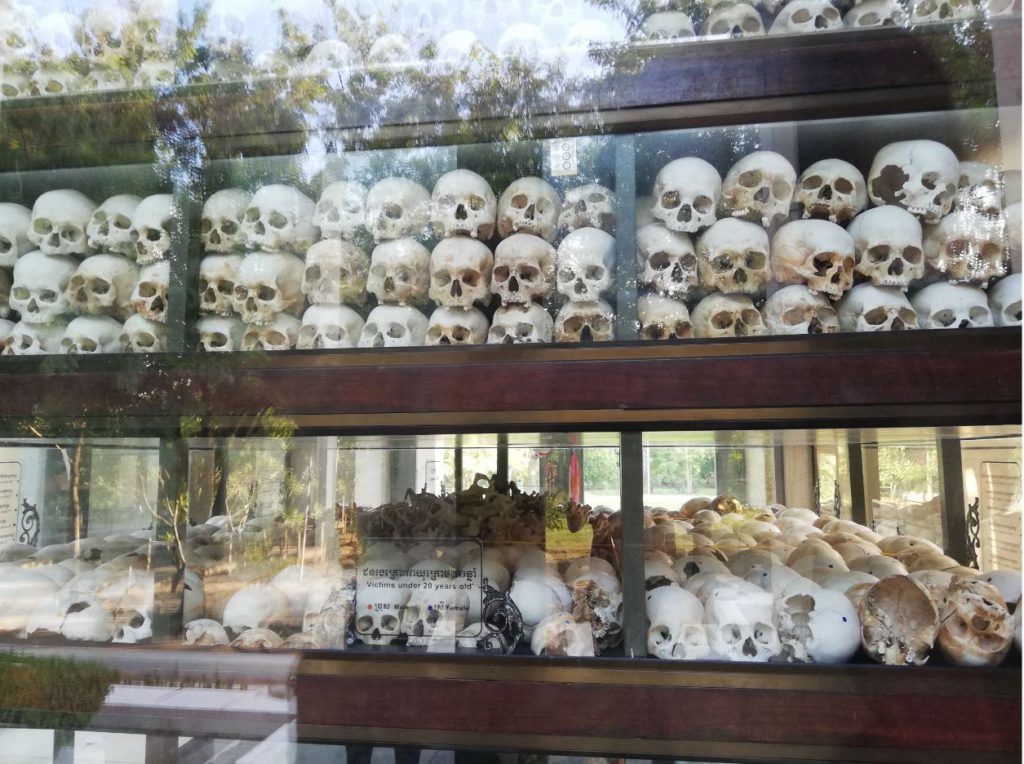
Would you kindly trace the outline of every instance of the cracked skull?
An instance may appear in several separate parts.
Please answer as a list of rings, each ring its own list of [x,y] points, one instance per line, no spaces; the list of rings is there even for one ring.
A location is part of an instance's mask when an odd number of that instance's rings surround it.
[[[802,218],[822,218],[838,224],[846,224],[867,206],[866,182],[860,171],[850,163],[837,159],[826,159],[814,163],[800,176],[794,202],[802,207]]]
[[[943,216],[948,214],[955,198],[959,177],[959,162],[955,154],[943,144],[928,140],[912,140],[888,144],[875,155],[868,176],[868,191],[871,201],[878,206],[889,204],[903,207],[920,219],[923,223],[934,224]]]
[[[820,220],[801,220],[785,224],[776,232],[771,245],[771,268],[775,279],[784,284],[803,283],[815,291],[837,299],[852,286],[855,261],[854,241],[846,231],[834,223]]]
[[[790,162],[780,154],[769,151],[756,151],[742,158],[731,167],[724,180],[719,212],[723,216],[737,217],[761,224],[765,229],[788,216],[797,180],[797,174]]]
[[[216,254],[206,256],[200,261],[199,274],[199,313],[227,316],[234,311],[234,294],[236,275],[243,258],[235,254]]]
[[[600,229],[610,234],[615,234],[616,208],[617,203],[614,193],[606,187],[598,184],[586,184],[567,191],[559,218],[559,225],[562,231],[570,232],[587,227]]]
[[[1003,598],[996,587],[983,581],[955,577],[942,597],[937,642],[944,656],[957,666],[995,666],[1002,662],[1012,646],[1014,631],[1012,617]]]

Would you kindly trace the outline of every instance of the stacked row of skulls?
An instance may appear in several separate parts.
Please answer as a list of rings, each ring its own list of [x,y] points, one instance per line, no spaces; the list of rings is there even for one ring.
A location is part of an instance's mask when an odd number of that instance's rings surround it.
[[[144,198],[126,194],[113,196],[99,205],[78,190],[63,189],[41,193],[31,209],[15,203],[0,203],[0,287],[3,291],[4,316],[15,310],[20,320],[16,323],[5,318],[0,323],[0,338],[4,355],[79,354],[164,351],[166,347],[172,196],[161,193]]]
[[[982,162],[960,161],[947,146],[927,139],[890,143],[877,152],[866,178],[856,166],[837,158],[814,162],[799,175],[786,157],[771,151],[755,151],[736,162],[723,178],[712,164],[694,156],[676,159],[663,166],[655,178],[652,195],[637,200],[637,259],[639,283],[648,291],[638,301],[641,336],[647,339],[879,331],[1021,325],[1021,275],[1006,275],[1011,260],[1020,266],[1020,203],[1003,208],[1003,178],[998,169]],[[762,307],[757,304],[770,291]]]
[[[550,342],[609,339],[613,330],[613,311],[600,296],[613,284],[615,271],[614,194],[605,187],[590,183],[568,191],[564,202],[555,188],[541,178],[529,177],[512,182],[499,199],[483,176],[461,168],[442,175],[430,191],[406,177],[386,177],[369,188],[348,179],[327,184],[316,203],[296,188],[279,184],[263,186],[253,194],[234,188],[214,192],[204,204],[200,234],[206,254],[199,265],[200,319],[197,326],[201,347],[206,351],[302,349]],[[567,301],[554,321],[543,305],[557,290]],[[477,304],[486,308],[496,296],[501,302],[490,322]],[[430,300],[436,304],[428,319],[421,309]],[[431,233],[437,241],[431,252],[423,243]],[[493,253],[488,245],[496,233],[502,237]],[[369,257],[364,250],[369,238],[376,242]],[[377,303],[363,319],[371,295]],[[564,233],[557,250],[552,242]]]

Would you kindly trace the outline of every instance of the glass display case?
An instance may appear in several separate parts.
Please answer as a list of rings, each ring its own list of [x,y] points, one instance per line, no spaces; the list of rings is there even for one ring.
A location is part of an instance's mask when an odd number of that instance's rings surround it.
[[[250,741],[257,760],[426,756],[852,761],[1020,760],[1021,306],[1020,8],[1017,4],[862,1],[452,3],[175,1],[0,3],[0,590],[0,709],[4,724],[52,731],[53,750],[98,743],[89,734],[137,735],[145,761],[215,760],[225,741]]]

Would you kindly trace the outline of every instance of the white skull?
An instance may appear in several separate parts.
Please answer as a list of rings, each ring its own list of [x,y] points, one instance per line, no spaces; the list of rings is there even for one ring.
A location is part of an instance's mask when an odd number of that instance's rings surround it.
[[[905,208],[925,223],[937,223],[941,217],[948,214],[955,198],[959,177],[959,162],[955,154],[943,144],[928,140],[912,140],[892,143],[880,149],[874,158],[868,176],[868,191],[871,201],[878,206],[890,204]]]
[[[82,91],[82,78],[74,71],[54,66],[43,66],[35,71],[29,76],[27,86],[28,94],[34,96],[62,95],[78,93]]]
[[[93,201],[78,191],[64,189],[46,192],[37,198],[32,210],[31,226],[27,234],[30,241],[46,254],[63,254],[84,255],[89,253],[90,249],[87,241],[86,228],[96,206]]]
[[[1021,274],[1015,273],[1004,277],[988,290],[988,301],[995,326],[1020,326],[1022,322],[1022,303]]]
[[[764,304],[763,313],[770,335],[800,335],[834,333],[840,330],[839,320],[835,309],[824,295],[815,292],[803,285],[792,285],[783,288],[771,295]]]
[[[689,312],[684,303],[668,298],[655,295],[640,296],[637,303],[638,317],[640,326],[639,335],[642,340],[688,339],[693,337],[693,327]]]
[[[595,183],[577,187],[567,191],[559,218],[559,225],[562,230],[570,232],[580,228],[589,227],[600,229],[610,234],[615,234],[617,200],[613,191]]]
[[[132,218],[132,227],[130,235],[135,244],[135,253],[137,262],[142,265],[165,259],[170,251],[172,218],[174,214],[173,205],[173,197],[169,194],[158,194],[144,198],[136,208]]]
[[[525,636],[531,636],[536,626],[549,616],[566,612],[571,604],[565,584],[557,577],[538,574],[534,576],[522,577],[517,574],[508,595],[518,608],[522,617]]]
[[[430,219],[434,233],[437,237],[468,236],[487,242],[493,236],[497,211],[497,198],[487,181],[475,172],[465,169],[458,169],[442,175],[435,184],[432,194]]]
[[[780,654],[782,647],[775,625],[773,595],[754,585],[741,581],[727,585],[716,587],[704,601],[708,622],[709,642],[713,653],[726,660],[746,662],[766,662]]]
[[[245,323],[259,326],[271,323],[278,314],[285,313],[296,317],[302,313],[304,298],[301,290],[303,262],[293,254],[278,252],[258,252],[244,257],[236,272],[233,296],[234,310]]]
[[[341,305],[312,305],[303,315],[297,345],[297,349],[349,348],[356,347],[364,325],[363,319],[351,308]]]
[[[490,301],[492,272],[494,258],[487,246],[480,241],[463,237],[444,239],[436,245],[430,256],[430,278],[429,297],[441,306],[469,308],[476,302],[485,305]]]
[[[765,36],[766,31],[760,15],[753,6],[742,2],[724,2],[716,5],[709,13],[703,27],[703,33],[706,38],[739,38]]]
[[[803,34],[832,29],[842,28],[843,24],[839,10],[828,0],[794,0],[783,7],[776,17],[769,31],[771,35],[784,34]]]
[[[754,336],[759,336],[767,333],[762,317],[749,296],[738,294],[730,294],[712,293],[700,301],[692,313],[695,336],[699,338],[712,338]]]
[[[971,283],[984,287],[991,278],[1003,276],[1007,270],[1005,222],[1001,216],[992,218],[967,210],[957,210],[942,218],[936,225],[926,227],[924,234],[924,249],[926,265],[930,272],[950,281]]]
[[[85,354],[118,353],[123,352],[120,338],[122,331],[122,324],[112,317],[103,315],[83,315],[75,318],[68,324],[60,341],[60,352],[67,354]]]
[[[302,284],[302,290],[312,304],[336,304],[345,303],[362,306],[366,301],[366,289],[371,260],[363,250],[353,243],[338,239],[328,239],[314,244],[306,253]]]
[[[940,282],[928,286],[916,293],[911,300],[912,305],[917,314],[920,328],[925,329],[947,329],[988,327],[993,326],[992,314],[988,306],[986,295],[981,289],[967,284],[952,284]]]
[[[57,255],[46,255],[39,251],[27,253],[18,260],[13,272],[13,285],[10,292],[9,305],[20,314],[22,322],[34,324],[50,323],[69,310],[67,298],[64,291],[78,264],[72,257]]]
[[[170,271],[170,263],[165,261],[151,264],[142,268],[139,272],[138,279],[130,298],[135,310],[145,318],[155,322],[166,323],[167,318],[168,298]]]
[[[652,223],[639,229],[636,233],[638,278],[641,285],[664,296],[682,296],[698,285],[697,255],[689,235],[670,230],[660,223]]]
[[[242,250],[245,242],[242,227],[243,218],[252,198],[247,191],[235,187],[214,192],[204,203],[201,216],[201,228],[200,232],[205,252],[210,253],[229,253]]]
[[[67,640],[78,641],[109,642],[113,638],[115,628],[113,618],[102,601],[95,597],[86,595],[74,598],[75,602],[68,602],[63,611],[63,618],[60,628],[61,635]]]
[[[907,25],[907,13],[896,0],[864,0],[846,12],[843,20],[846,27],[855,28],[866,28],[886,26],[903,27]]]
[[[230,352],[242,350],[242,340],[245,329],[245,325],[238,318],[215,315],[201,317],[197,323],[200,346],[204,352]]]
[[[355,601],[355,590],[347,585],[343,586],[327,583],[331,586],[326,597],[318,596],[316,589],[311,590],[307,600],[303,622],[303,632],[312,636],[321,647],[327,649],[345,649],[348,645],[348,633],[354,613]]]
[[[543,58],[548,48],[548,42],[543,30],[535,24],[524,22],[512,24],[504,29],[497,42],[496,51],[501,58],[512,59],[521,59],[525,62],[537,62]]]
[[[867,206],[867,192],[865,179],[859,170],[851,164],[839,159],[825,159],[814,163],[803,172],[799,179],[794,202],[802,206],[802,218],[825,218],[834,223],[847,224]]]
[[[610,306],[603,299],[595,302],[566,302],[554,320],[554,338],[556,342],[601,342],[614,340],[615,316]]]
[[[82,92],[90,92],[127,89],[129,82],[123,70],[102,64],[93,67],[85,76],[81,84]]]
[[[31,210],[21,205],[10,203],[0,203],[0,267],[11,267],[15,266],[17,259],[31,251],[33,247],[27,235],[31,222]]]
[[[254,584],[238,590],[228,600],[224,607],[222,622],[226,629],[238,634],[248,629],[261,628],[275,628],[290,622],[290,608],[288,599],[284,592],[271,584]]]
[[[896,287],[879,287],[866,283],[854,287],[841,301],[838,308],[840,324],[843,331],[858,332],[894,331],[916,329],[918,325],[917,315],[904,293]]]
[[[405,238],[381,242],[375,247],[371,257],[369,273],[366,286],[368,291],[376,297],[380,303],[395,304],[421,304],[426,302],[430,283],[430,252],[415,239]]]
[[[509,237],[515,233],[533,234],[550,242],[554,240],[557,232],[557,224],[561,211],[561,203],[557,190],[543,179],[536,177],[524,177],[513,182],[505,190],[498,202],[498,229],[501,237]]]
[[[61,352],[60,343],[67,326],[65,322],[58,320],[44,324],[30,324],[23,320],[13,326],[6,340],[3,355],[33,355],[56,354]]]
[[[648,624],[647,641],[648,653],[662,659],[697,660],[708,657],[711,651],[705,625],[705,613],[703,605],[694,595],[677,586],[660,586],[646,593],[646,611]]]
[[[277,633],[270,629],[264,628],[250,628],[241,632],[230,644],[233,649],[245,651],[263,652],[283,647],[283,640]]]
[[[242,256],[233,254],[216,254],[206,256],[200,261],[199,272],[199,313],[227,316],[234,311],[234,293],[237,271],[242,262]]]
[[[560,244],[556,253],[558,291],[572,302],[594,302],[613,285],[615,276],[616,244],[614,237],[597,228],[580,228],[571,232]]]
[[[716,219],[716,211],[722,196],[722,180],[717,170],[709,163],[696,157],[688,157],[670,161],[658,172],[653,186],[651,215],[673,231],[691,233],[712,225]]]
[[[479,310],[475,308],[439,307],[433,311],[429,320],[425,344],[432,345],[484,344],[487,339],[489,326],[485,315]]]
[[[503,305],[528,304],[535,300],[543,301],[554,293],[556,250],[545,240],[532,234],[516,233],[500,242],[495,249],[491,286],[491,292],[498,295]]]
[[[274,252],[290,252],[302,257],[319,236],[312,220],[315,209],[315,203],[295,187],[279,184],[274,184],[260,187],[250,200],[243,217],[242,232],[246,245],[250,248]]]
[[[97,254],[83,260],[68,282],[64,292],[71,309],[77,313],[112,316],[122,320],[135,311],[130,298],[139,274],[139,267],[125,257],[109,254]]]
[[[106,200],[93,212],[86,229],[89,247],[99,251],[120,254],[134,258],[136,254],[135,244],[131,236],[133,216],[142,199],[133,195],[125,194],[111,197]]]
[[[387,645],[401,633],[401,620],[402,610],[410,598],[410,589],[400,588],[388,579],[361,577],[358,583],[355,602],[356,614],[354,630],[359,639],[370,645]]]
[[[789,213],[797,179],[797,174],[791,163],[780,154],[769,151],[756,151],[742,158],[731,167],[724,180],[719,212],[723,216],[737,217],[756,222],[767,228],[777,221],[785,219]]]
[[[912,0],[911,20],[912,24],[962,21],[978,17],[981,12],[980,2],[976,0]]]
[[[124,66],[128,64],[131,57],[130,40],[130,31],[132,15],[127,9],[113,4],[96,2],[86,14],[81,31],[82,41],[90,59],[110,64]]]
[[[217,620],[205,619],[197,619],[186,624],[184,635],[184,644],[188,645],[211,646],[226,646],[230,641],[222,625]]]
[[[342,238],[354,242],[366,228],[366,213],[367,189],[360,183],[352,181],[338,181],[325,186],[314,211],[313,224],[320,228],[321,234],[325,239]]]
[[[445,640],[450,640],[453,648],[455,636],[466,626],[466,617],[469,610],[469,595],[464,591],[443,591],[430,587],[420,586],[412,590],[410,597],[401,611],[401,631],[408,636],[409,646],[432,647],[436,650],[441,649]]]
[[[983,5],[984,12],[987,18],[1015,15],[1021,13],[1021,3],[1017,0],[988,0]],[[1019,624],[1019,616],[1017,622]]]
[[[858,215],[850,224],[847,230],[854,242],[857,261],[855,271],[870,278],[872,283],[878,286],[893,286],[906,290],[912,281],[924,276],[924,257],[921,225],[917,218],[900,207],[888,205],[867,210]]]
[[[388,177],[375,184],[369,191],[366,198],[366,226],[376,242],[424,235],[429,222],[431,202],[430,194],[423,186],[409,179],[398,177]]]
[[[154,571],[132,571],[122,575],[120,579],[109,585],[106,590],[114,589],[120,594],[115,601],[107,600],[108,606],[112,611],[114,626],[113,643],[134,644],[153,638],[152,622],[154,603]],[[106,599],[102,591],[99,598]]]
[[[776,280],[783,284],[804,283],[813,290],[838,300],[853,284],[855,261],[854,242],[848,233],[836,224],[821,220],[799,220],[785,224],[774,235],[771,245],[771,269]]]
[[[723,218],[701,234],[697,242],[698,270],[703,287],[727,293],[739,293],[754,294],[763,290],[767,281],[769,264],[769,241],[767,232],[757,224],[733,218]]]
[[[137,88],[169,88],[175,84],[176,68],[175,62],[168,60],[148,60],[141,63],[133,79],[133,86]]]
[[[241,349],[245,351],[262,351],[273,352],[289,350],[296,346],[301,325],[300,320],[294,316],[287,313],[276,313],[269,323],[258,325],[247,325],[242,336]]]
[[[572,615],[565,613],[555,613],[543,619],[534,627],[530,642],[531,649],[534,654],[540,656],[591,657],[595,656],[595,641],[592,627],[589,622],[577,622]]]
[[[528,305],[511,305],[500,307],[495,311],[487,340],[488,344],[525,344],[550,343],[553,339],[553,318],[542,306],[532,303]]]
[[[569,587],[572,601],[572,617],[579,622],[588,624],[599,650],[618,645],[622,639],[622,609],[623,599],[621,583],[613,570],[578,570],[564,579]]]
[[[380,305],[369,314],[357,345],[362,348],[401,347],[418,347],[424,345],[428,323],[427,318],[416,308],[409,306]]]
[[[959,179],[955,207],[959,209],[971,210],[990,217],[998,217],[1003,209],[1003,200],[1005,185],[1002,170],[990,164],[977,161],[962,161],[959,165]]]
[[[862,643],[866,651],[874,660],[890,665],[922,665],[928,660],[935,641],[938,624],[938,613],[925,588],[906,575],[894,575],[883,579],[870,587],[864,596],[858,609],[858,613],[862,626]]]
[[[942,653],[956,666],[995,666],[1000,664],[1006,656],[1013,642],[1014,631],[1013,620],[1006,603],[996,587],[981,580],[955,578],[944,594],[939,611],[939,625],[937,641]]]
[[[125,322],[120,337],[121,346],[124,352],[131,353],[158,353],[165,352],[167,348],[167,324],[148,319],[139,313],[128,318]]]
[[[645,18],[638,36],[644,40],[677,40],[694,38],[696,34],[692,20],[688,13],[677,11],[667,11],[651,14]]]
[[[777,602],[778,628],[784,656],[791,661],[832,664],[848,662],[856,653],[861,641],[859,617],[855,608],[845,594],[818,587],[812,587],[809,591],[786,593]]]

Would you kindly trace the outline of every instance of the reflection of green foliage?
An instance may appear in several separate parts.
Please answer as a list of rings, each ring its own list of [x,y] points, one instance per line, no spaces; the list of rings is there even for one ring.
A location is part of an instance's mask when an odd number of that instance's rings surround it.
[[[583,450],[583,457],[582,461],[584,485],[588,489],[599,491],[610,491],[618,489],[620,482],[618,449],[605,448],[588,448]]]
[[[112,685],[118,681],[119,675],[116,670],[98,663],[84,662],[63,658],[41,658],[12,654],[0,654],[0,724],[59,729],[87,728],[91,715],[100,709]]]

